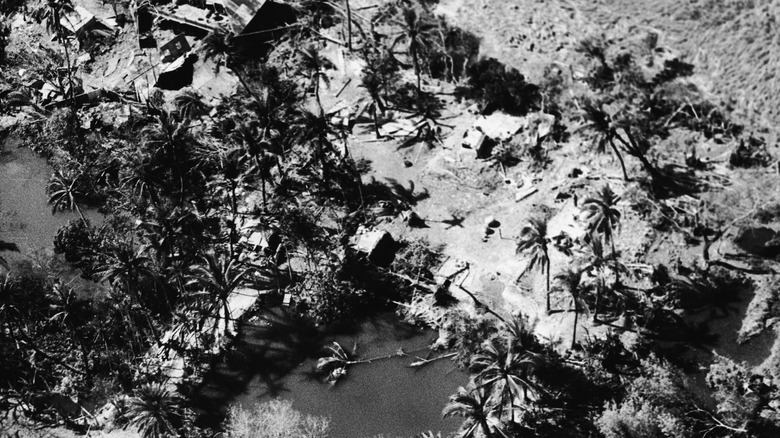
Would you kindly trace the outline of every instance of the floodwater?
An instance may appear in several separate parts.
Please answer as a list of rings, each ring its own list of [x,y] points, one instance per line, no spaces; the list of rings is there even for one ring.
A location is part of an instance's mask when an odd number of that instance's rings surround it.
[[[234,349],[215,364],[200,393],[201,408],[212,415],[211,421],[219,421],[228,405],[239,404],[248,409],[257,403],[277,398],[293,401],[293,408],[307,414],[330,417],[330,436],[345,438],[366,438],[381,435],[388,437],[410,437],[425,431],[441,431],[443,435],[456,431],[463,419],[441,417],[441,412],[451,394],[468,382],[468,375],[456,368],[450,359],[441,359],[419,368],[408,367],[416,358],[396,357],[350,366],[345,376],[334,386],[323,382],[311,373],[317,358],[323,347],[336,338],[348,352],[356,345],[358,356],[362,359],[393,354],[401,347],[405,353],[427,357],[429,344],[435,339],[435,333],[402,323],[392,314],[381,315],[359,325],[353,333],[329,334],[321,332],[302,319],[291,316],[280,310],[264,312],[260,320],[245,324]]]
[[[39,252],[50,252],[53,244],[53,240],[59,228],[65,225],[72,219],[79,218],[76,212],[60,212],[53,216],[46,192],[46,186],[52,172],[46,161],[27,148],[18,148],[16,142],[8,141],[0,157],[0,239],[15,243],[19,246],[21,254],[3,254],[7,258],[32,255]]]
[[[18,148],[18,141],[6,141],[4,147],[0,152],[0,240],[17,244],[20,252],[5,252],[0,255],[7,260],[12,267],[19,263],[29,261],[45,264],[51,272],[67,282],[83,297],[98,297],[104,293],[103,286],[80,277],[78,270],[73,269],[62,257],[54,255],[53,242],[57,231],[71,220],[80,218],[77,213],[68,211],[52,214],[45,188],[53,171],[45,160],[26,147]],[[101,216],[97,211],[82,208],[83,214],[94,223],[99,223]]]

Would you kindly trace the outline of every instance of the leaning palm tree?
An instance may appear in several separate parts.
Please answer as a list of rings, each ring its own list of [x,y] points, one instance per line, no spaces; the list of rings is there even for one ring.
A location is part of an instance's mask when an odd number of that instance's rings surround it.
[[[606,184],[594,196],[586,198],[582,203],[581,211],[587,224],[587,231],[590,236],[596,233],[600,234],[611,246],[612,256],[616,264],[615,273],[615,283],[619,283],[619,275],[620,269],[616,268],[618,260],[616,256],[615,243],[615,232],[619,225],[621,214],[617,207],[620,197]]]
[[[408,55],[412,60],[413,67],[417,78],[417,89],[421,91],[421,77],[422,73],[421,58],[431,51],[441,38],[438,32],[438,26],[436,22],[425,16],[420,16],[414,7],[405,6],[401,11],[402,16],[402,20],[396,22],[401,26],[402,30],[401,34],[396,37],[390,48],[391,53],[396,45],[402,42],[406,44],[406,51]]]
[[[490,396],[498,401],[494,403],[499,407],[499,420],[505,406],[510,410],[512,422],[514,419],[515,400],[520,399],[524,402],[528,400],[529,393],[536,394],[539,388],[533,381],[531,377],[536,363],[536,355],[529,351],[509,348],[499,339],[494,338],[486,342],[478,353],[473,356],[469,367],[472,372],[476,372],[475,379],[479,387],[483,387],[489,390]]]
[[[551,310],[550,301],[550,263],[548,249],[548,245],[550,240],[547,235],[547,221],[536,218],[531,218],[528,224],[522,230],[517,243],[516,254],[526,254],[532,257],[526,268],[526,271],[538,266],[541,272],[546,273],[546,310],[548,314]]]
[[[69,99],[71,100],[71,104],[75,105],[74,97],[75,93],[74,87],[72,67],[66,28],[61,23],[63,19],[68,20],[67,15],[75,10],[71,0],[46,0],[46,4],[36,12],[37,19],[45,21],[46,28],[49,33],[53,33],[55,38],[60,42],[63,48],[68,74]]]
[[[47,191],[49,195],[49,203],[52,207],[52,214],[62,211],[76,211],[87,229],[89,229],[89,225],[78,204],[77,200],[82,194],[79,190],[77,183],[80,176],[72,177],[64,175],[61,171],[57,170],[50,179],[47,185]]]
[[[457,416],[464,417],[465,421],[460,434],[460,438],[474,438],[478,436],[477,432],[480,428],[485,438],[490,438],[494,436],[488,421],[492,411],[485,388],[470,385],[466,388],[460,387],[455,394],[451,396],[449,401],[442,413],[443,417],[450,417]]]
[[[581,293],[582,289],[581,283],[582,281],[582,270],[569,266],[557,274],[556,273],[555,279],[558,283],[560,288],[566,291],[571,295],[574,308],[574,319],[572,337],[571,348],[573,349],[576,344],[577,330],[578,320],[582,302],[583,302]]]
[[[625,140],[617,133],[617,126],[613,121],[610,115],[599,107],[590,102],[584,103],[584,117],[587,122],[586,126],[594,129],[598,135],[598,139],[596,145],[596,151],[600,153],[605,153],[607,145],[610,147],[619,161],[625,181],[629,181],[630,179],[627,173],[622,154],[616,144],[616,140],[625,143]]]
[[[182,419],[182,411],[180,399],[176,394],[172,393],[161,384],[146,384],[137,389],[137,395],[129,399],[127,416],[129,420],[129,425],[134,426],[143,438],[159,438],[171,436],[175,436]]]

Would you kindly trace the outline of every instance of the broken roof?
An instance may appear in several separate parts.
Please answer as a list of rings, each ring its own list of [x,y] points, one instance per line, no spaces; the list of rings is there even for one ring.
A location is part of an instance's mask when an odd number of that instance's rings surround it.
[[[95,21],[95,15],[80,5],[75,5],[73,11],[63,15],[60,19],[60,25],[72,33],[77,34]]]
[[[266,4],[267,0],[223,0],[223,3],[231,22],[232,30],[236,35],[241,34],[264,5]]]
[[[181,5],[167,5],[150,9],[151,13],[163,19],[170,20],[178,23],[187,25],[207,31],[214,31],[223,25],[223,20],[218,19],[210,15],[208,10],[185,4]]]

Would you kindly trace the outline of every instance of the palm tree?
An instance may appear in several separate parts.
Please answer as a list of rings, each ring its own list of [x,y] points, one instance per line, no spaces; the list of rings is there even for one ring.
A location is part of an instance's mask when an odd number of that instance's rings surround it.
[[[106,282],[114,286],[121,284],[125,291],[136,299],[140,305],[142,302],[139,292],[139,285],[143,277],[149,278],[154,275],[151,266],[151,259],[145,255],[145,249],[142,247],[137,247],[131,242],[123,242],[111,251],[103,268],[99,273],[101,280]]]
[[[547,223],[543,219],[531,218],[528,224],[522,230],[517,243],[516,254],[531,254],[531,259],[526,268],[526,271],[538,266],[541,272],[546,273],[546,310],[549,315],[551,309],[550,302],[550,263],[548,249],[548,245],[550,241],[547,235]]]
[[[149,155],[139,153],[140,157],[129,158],[121,168],[119,180],[123,190],[127,192],[128,198],[143,201],[147,198],[155,208],[160,205],[160,199],[158,194],[161,187],[165,187],[165,179],[161,173],[156,167],[152,161]]]
[[[577,269],[569,266],[554,276],[560,287],[566,291],[571,295],[575,314],[574,319],[571,348],[573,349],[576,344],[577,328],[581,302],[582,304],[581,292],[582,270]]]
[[[522,398],[523,402],[527,401],[529,391],[536,394],[538,386],[531,380],[530,376],[536,363],[535,354],[525,350],[517,351],[511,345],[507,346],[495,338],[486,342],[478,353],[473,356],[469,367],[472,372],[476,372],[475,381],[480,387],[484,387],[490,391],[491,397],[496,398],[500,417],[505,405],[510,409],[512,421],[514,421],[514,414],[515,400]]]
[[[586,198],[582,203],[581,210],[587,223],[587,231],[590,235],[597,233],[603,236],[604,240],[611,245],[612,257],[615,261],[615,284],[619,282],[619,270],[617,267],[618,259],[616,256],[614,237],[615,231],[619,226],[621,214],[617,207],[620,197],[614,193],[607,183],[594,196]]]
[[[128,405],[129,424],[135,427],[143,438],[159,438],[176,435],[177,430],[182,420],[181,403],[179,397],[172,393],[161,384],[145,384],[138,389],[137,396],[130,398]]]
[[[414,69],[417,79],[417,90],[421,91],[421,65],[420,58],[432,50],[435,43],[435,38],[440,38],[438,34],[438,26],[436,22],[426,17],[419,16],[416,9],[405,5],[401,11],[403,21],[396,22],[402,27],[402,33],[395,38],[390,48],[391,53],[396,44],[405,41],[407,54],[411,57]]]
[[[192,120],[207,114],[210,107],[202,101],[202,95],[194,90],[185,90],[174,98],[174,103],[177,109],[183,118]]]
[[[242,266],[238,261],[238,257],[230,257],[223,253],[212,250],[202,255],[199,264],[194,266],[191,270],[189,285],[196,286],[205,293],[209,300],[206,304],[203,322],[209,317],[214,317],[214,330],[218,330],[220,319],[224,318],[224,327],[226,331],[231,320],[230,298],[233,292],[241,286],[253,269]]]
[[[587,261],[583,271],[588,273],[597,280],[597,292],[593,315],[593,321],[598,323],[598,314],[600,310],[601,300],[606,288],[604,277],[610,260],[605,256],[602,240],[598,234],[591,234],[585,240],[585,247],[587,251],[585,255]]]
[[[626,135],[627,141],[621,136],[617,136],[616,139],[621,142],[626,153],[638,159],[647,173],[648,173],[653,181],[657,183],[664,178],[663,172],[658,169],[647,157],[646,153],[650,145],[640,136],[638,141],[634,131],[631,125],[641,125],[644,121],[642,117],[624,117],[618,124],[623,130]],[[639,129],[640,135],[643,130]]]
[[[270,160],[272,159],[273,155],[277,155],[277,163],[281,175],[282,170],[278,155],[273,153],[274,148],[273,144],[278,140],[278,136],[274,135],[275,130],[262,129],[263,134],[260,133],[261,129],[257,120],[253,119],[236,120],[235,126],[229,136],[232,142],[241,147],[247,157],[254,161],[255,169],[261,180],[261,192],[262,196],[263,210],[267,210],[267,184],[271,179],[271,169],[273,165]]]
[[[374,127],[377,138],[380,138],[379,127],[379,114],[383,114],[386,109],[385,101],[388,97],[388,91],[390,87],[393,87],[398,80],[398,64],[389,52],[385,50],[380,51],[375,49],[364,48],[363,58],[366,64],[361,76],[361,87],[365,89],[371,99],[371,103],[368,107],[369,112],[373,115],[374,121]]]
[[[308,77],[321,113],[324,111],[320,100],[319,85],[321,80],[329,85],[329,78],[325,73],[325,69],[329,68],[332,64],[325,58],[321,56],[318,50],[313,44],[303,49],[299,49],[300,59],[300,71]]]
[[[238,239],[237,232],[238,208],[238,188],[242,181],[243,173],[243,166],[241,150],[236,148],[225,151],[220,151],[219,156],[219,162],[220,174],[216,176],[214,182],[217,186],[220,192],[226,193],[231,212],[229,241],[230,255],[234,255],[234,245]]]
[[[52,302],[51,307],[56,313],[49,318],[50,321],[59,320],[67,329],[70,334],[73,341],[78,347],[81,353],[86,386],[91,389],[92,383],[92,376],[89,358],[89,351],[87,343],[78,328],[83,325],[89,317],[87,311],[88,305],[84,300],[79,300],[74,290],[57,282],[52,288]]]
[[[225,28],[217,27],[204,38],[201,44],[201,50],[205,60],[214,59],[216,63],[215,70],[217,73],[223,63],[235,74],[242,86],[258,105],[262,107],[261,100],[257,94],[248,85],[241,71],[238,60],[238,51],[236,46],[233,41],[234,34]]]
[[[82,194],[79,190],[77,183],[80,175],[73,178],[65,175],[59,170],[54,172],[47,185],[47,191],[49,195],[49,203],[52,207],[52,214],[62,211],[76,211],[87,229],[89,230],[89,225],[78,204],[77,200]]]
[[[170,168],[173,173],[172,177],[179,182],[179,201],[183,202],[185,187],[185,169],[189,169],[189,152],[196,141],[190,130],[190,119],[182,119],[178,113],[161,110],[156,119],[156,123],[146,126],[142,131],[144,144],[151,146],[152,152],[151,163],[153,170],[165,173]]]
[[[449,417],[458,416],[466,418],[460,437],[463,438],[473,438],[477,437],[477,430],[480,429],[485,438],[491,438],[493,435],[488,420],[492,410],[489,404],[489,397],[487,396],[485,388],[469,385],[468,388],[460,387],[455,394],[451,396],[449,402],[444,408],[442,413],[443,417]]]
[[[69,96],[73,108],[75,108],[75,100],[73,99],[75,94],[69,48],[65,29],[61,22],[64,17],[67,21],[67,14],[73,12],[74,8],[71,0],[47,0],[45,6],[38,10],[36,14],[39,21],[44,20],[47,31],[54,34],[63,47],[68,74]]]
[[[323,181],[327,182],[329,178],[329,166],[327,163],[327,152],[333,149],[333,145],[329,137],[338,135],[326,116],[322,113],[318,115],[310,111],[304,110],[301,114],[293,128],[293,137],[301,144],[307,144],[313,146],[315,151],[315,155],[320,164],[320,169]]]
[[[596,150],[601,153],[604,153],[608,144],[618,159],[623,173],[624,179],[627,181],[631,180],[628,176],[623,158],[621,153],[615,142],[616,139],[622,143],[626,141],[617,133],[617,126],[613,121],[610,115],[589,101],[584,104],[584,117],[588,122],[587,126],[593,128],[598,134],[598,138]]]

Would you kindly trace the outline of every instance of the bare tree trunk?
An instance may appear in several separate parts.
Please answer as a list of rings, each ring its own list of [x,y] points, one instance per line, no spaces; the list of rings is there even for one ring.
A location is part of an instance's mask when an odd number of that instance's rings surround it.
[[[347,24],[348,31],[347,41],[348,48],[351,52],[353,48],[352,45],[352,17],[350,4],[349,0],[345,0],[347,16]]]
[[[614,236],[610,236],[610,241],[615,271],[615,285],[619,284],[620,280],[619,273],[619,264],[616,253],[614,242]]]
[[[611,138],[608,142],[613,150],[613,151],[618,159],[623,173],[624,179],[625,181],[629,181],[631,180],[628,175],[626,169],[624,161],[622,155],[612,139]]]
[[[575,310],[573,329],[571,349],[574,349],[576,345],[577,328],[579,315],[579,302],[577,294],[572,294],[574,301],[574,312]]]
[[[412,50],[412,55],[414,70],[416,74],[417,78],[417,87],[418,93],[421,92],[421,73],[419,63],[418,55],[416,50]]]
[[[551,311],[550,294],[550,265],[549,260],[547,264],[546,275],[546,310],[548,315],[549,315]]]
[[[593,320],[594,322],[598,322],[598,313],[600,309],[600,307],[601,297],[603,293],[604,283],[603,279],[599,279],[599,284],[597,290],[596,302],[595,305],[594,309]]]
[[[485,438],[491,438],[492,436],[489,426],[486,420],[484,419],[479,421]]]

